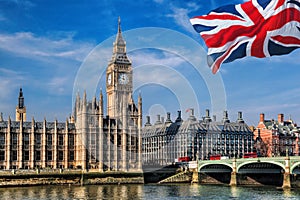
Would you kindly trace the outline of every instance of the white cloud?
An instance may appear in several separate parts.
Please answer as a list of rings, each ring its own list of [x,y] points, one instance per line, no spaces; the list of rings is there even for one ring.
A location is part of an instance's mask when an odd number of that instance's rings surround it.
[[[5,114],[11,113],[13,110],[16,103],[17,94],[13,93],[21,86],[21,82],[23,82],[25,74],[20,72],[16,72],[12,70],[5,69],[0,67],[0,94],[0,112],[2,112]],[[15,101],[11,101],[13,96]]]
[[[133,61],[134,65],[134,66],[138,66],[148,64],[153,64],[166,66],[174,68],[175,67],[179,66],[185,62],[183,59],[175,55],[165,52],[158,53],[150,52],[138,52],[140,53],[135,53],[131,55],[130,54],[130,59]]]
[[[58,58],[64,58],[78,61],[82,61],[88,53],[93,47],[94,45],[88,43],[82,42],[78,42],[73,40],[73,33],[68,35],[61,39],[50,39],[46,37],[42,37],[36,36],[32,33],[28,32],[17,32],[19,33],[7,34],[0,34],[0,49],[2,49],[13,54],[17,54],[19,56],[41,60],[51,57]]]
[[[20,83],[20,82],[24,80],[24,74],[10,70],[6,69],[0,68],[0,92],[0,101],[3,100],[4,100],[12,94],[13,89],[14,89],[21,86]]]
[[[172,10],[173,13],[172,14],[168,14],[167,17],[172,17],[178,25],[191,32],[192,28],[191,23],[190,25],[189,17],[188,15],[189,11],[188,9],[173,7]]]
[[[65,93],[66,89],[66,86],[68,86],[70,82],[68,77],[54,77],[49,81],[48,85],[50,90],[51,91],[56,94],[61,94]]]
[[[43,109],[43,103],[47,102],[47,99],[57,99],[72,94],[72,88],[75,74],[80,64],[94,47],[95,45],[91,43],[74,40],[74,33],[70,32],[58,32],[49,34],[46,36],[38,36],[29,32],[17,32],[19,33],[7,34],[0,34],[0,52],[5,52],[14,62],[0,62],[2,66],[0,66],[0,103],[0,112],[6,113],[6,115],[13,115],[13,111],[16,104],[16,100],[17,96],[16,92],[20,86],[24,86],[24,88],[29,85],[31,91],[36,91],[27,95],[33,99],[38,98],[45,99],[37,104],[28,102],[28,108],[31,107],[28,111],[33,113]],[[61,107],[68,108],[71,104],[66,104],[63,99],[61,102],[62,103]],[[43,94],[43,98],[39,96],[42,92]],[[39,68],[35,72],[35,67]],[[50,105],[51,109],[55,105]]]
[[[167,15],[167,17],[169,17],[173,18],[178,25],[182,27],[186,30],[193,33],[196,31],[194,31],[189,19],[191,19],[190,18],[189,14],[194,11],[198,10],[200,8],[197,4],[193,2],[188,2],[190,3],[187,3],[185,8],[180,7],[180,8],[173,5],[171,5],[171,9],[172,13]]]

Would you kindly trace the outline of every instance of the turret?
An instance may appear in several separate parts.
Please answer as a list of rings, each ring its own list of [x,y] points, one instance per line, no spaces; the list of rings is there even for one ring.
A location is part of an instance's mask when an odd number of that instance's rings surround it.
[[[92,102],[92,112],[95,113],[96,113],[97,107],[97,103],[96,96],[94,96]]]
[[[24,98],[22,88],[20,88],[18,100],[18,105],[16,107],[16,121],[26,121],[26,108],[24,102]]]
[[[99,106],[99,115],[102,116],[103,119],[103,97],[102,88],[100,91]]]
[[[139,129],[142,128],[142,100],[141,93],[139,93],[138,100],[138,127]]]
[[[87,156],[86,154],[87,140],[87,102],[86,91],[84,91],[82,102],[82,108],[81,113],[82,111],[81,118],[82,116],[81,123],[81,143],[82,141],[81,149],[82,153],[81,156],[82,165],[82,169],[86,170],[87,168],[87,164],[86,160]]]
[[[24,100],[22,88],[20,88],[19,96],[18,101],[18,108],[23,108],[24,106]]]

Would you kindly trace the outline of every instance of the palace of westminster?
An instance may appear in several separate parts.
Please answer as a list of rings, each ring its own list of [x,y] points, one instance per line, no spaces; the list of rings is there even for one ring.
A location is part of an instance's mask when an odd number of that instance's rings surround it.
[[[82,97],[77,95],[72,117],[64,122],[49,122],[45,120],[40,122],[34,120],[26,121],[26,110],[22,88],[20,89],[15,122],[10,117],[5,121],[1,113],[0,120],[0,169],[39,169],[51,168],[74,169],[106,171],[142,171],[142,165],[168,165],[180,157],[188,157],[193,160],[200,159],[208,159],[210,155],[224,155],[230,157],[242,157],[244,153],[255,151],[255,143],[253,131],[247,125],[242,118],[242,113],[238,112],[238,119],[234,122],[230,122],[227,111],[224,111],[223,121],[217,122],[206,109],[206,116],[200,120],[196,120],[192,108],[188,120],[182,120],[180,110],[175,121],[171,120],[170,113],[167,113],[165,122],[159,115],[155,123],[151,124],[149,115],[143,128],[142,121],[142,98],[140,94],[136,104],[132,97],[133,87],[132,64],[126,53],[126,43],[122,35],[119,19],[118,32],[113,47],[113,53],[106,70],[106,81],[107,113],[104,115],[102,90],[99,96],[99,101],[95,98],[90,101],[87,100],[85,91]]]

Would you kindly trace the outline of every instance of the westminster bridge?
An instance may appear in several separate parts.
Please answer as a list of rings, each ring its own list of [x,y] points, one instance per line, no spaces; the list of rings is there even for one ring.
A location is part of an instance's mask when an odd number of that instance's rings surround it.
[[[289,157],[265,157],[251,158],[233,159],[211,160],[199,160],[197,169],[198,173],[198,179],[200,183],[205,183],[208,179],[230,184],[232,186],[252,183],[257,184],[272,184],[280,186],[284,188],[289,188],[296,183],[298,186],[300,182],[299,177],[300,171],[300,156],[291,156]]]

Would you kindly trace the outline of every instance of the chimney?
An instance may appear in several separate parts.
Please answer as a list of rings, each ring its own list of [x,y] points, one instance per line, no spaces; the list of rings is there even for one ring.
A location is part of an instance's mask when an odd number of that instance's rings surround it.
[[[155,122],[156,126],[157,124],[161,124],[160,115],[157,115],[157,121]]]
[[[213,115],[213,121],[216,122],[216,115]]]
[[[206,118],[209,118],[210,116],[209,109],[206,109]]]
[[[229,123],[230,122],[228,118],[228,113],[229,112],[225,111],[223,113],[223,122],[225,123]]]
[[[194,109],[192,108],[188,109],[191,111],[190,116],[194,116]]]
[[[150,116],[146,116],[146,121],[145,126],[151,126],[150,120]]]
[[[161,122],[164,123],[164,117],[161,117]]]
[[[261,113],[260,116],[260,122],[264,122],[265,121],[265,117],[264,113]]]
[[[278,114],[278,123],[283,123],[284,121],[284,114]]]
[[[205,120],[206,123],[211,122],[210,113],[209,114],[209,109],[206,109],[206,113]]]
[[[165,123],[172,123],[170,115],[170,112],[167,112],[167,118]]]
[[[242,117],[242,113],[240,110],[238,113],[238,117],[237,122],[240,123],[244,123],[244,121]]]
[[[178,112],[178,116],[175,122],[178,123],[178,122],[182,122],[181,113],[181,111],[176,111]]]

